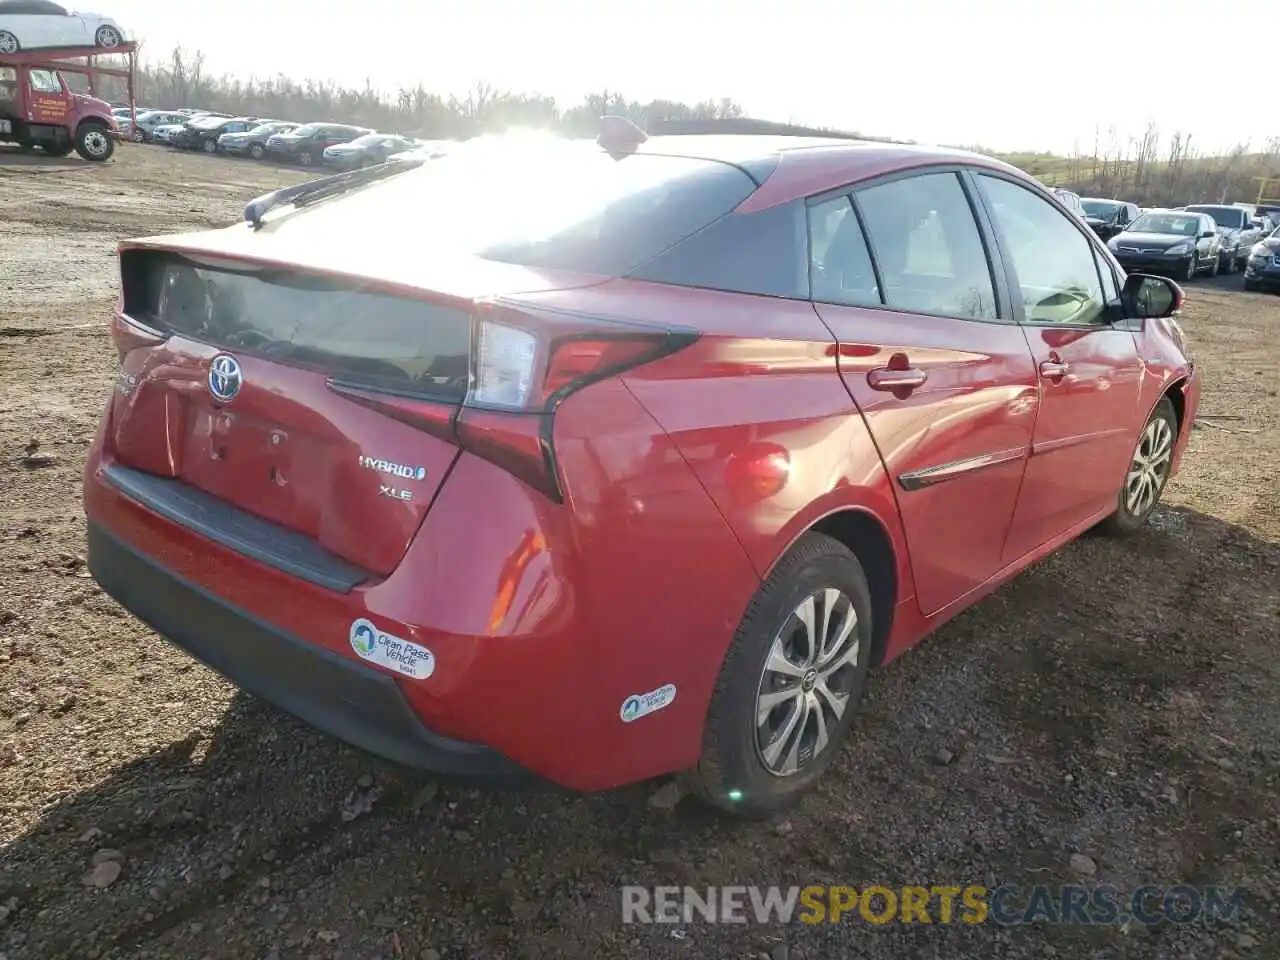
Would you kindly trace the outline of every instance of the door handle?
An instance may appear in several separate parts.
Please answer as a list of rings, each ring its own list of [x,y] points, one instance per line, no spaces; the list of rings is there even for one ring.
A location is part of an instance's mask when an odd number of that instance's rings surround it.
[[[882,367],[871,370],[867,375],[867,380],[871,388],[880,391],[900,391],[908,392],[921,386],[927,381],[927,375],[923,370],[909,367],[901,369],[896,369],[889,367]]]
[[[1041,375],[1049,379],[1057,381],[1063,378],[1069,370],[1069,364],[1056,360],[1045,360],[1040,363],[1039,368]]]

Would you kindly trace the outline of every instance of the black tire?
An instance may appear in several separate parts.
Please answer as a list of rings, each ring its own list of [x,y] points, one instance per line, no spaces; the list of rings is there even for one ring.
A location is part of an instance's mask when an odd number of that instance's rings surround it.
[[[90,120],[80,124],[76,131],[74,141],[74,149],[85,160],[96,162],[104,162],[114,154],[115,142],[107,128],[101,124]]]
[[[95,46],[105,49],[113,49],[119,46],[122,42],[123,38],[119,31],[115,28],[110,26],[100,26],[95,34]]]
[[[1211,264],[1207,275],[1212,278],[1217,276],[1219,272],[1221,263],[1221,257],[1214,257]]]
[[[296,155],[298,163],[303,166],[311,166],[313,158],[311,152],[308,150],[302,150]]]
[[[1117,494],[1116,511],[1099,525],[1100,531],[1113,536],[1127,536],[1137,531],[1146,524],[1158,504],[1169,477],[1169,469],[1172,463],[1173,451],[1178,439],[1178,427],[1176,411],[1168,397],[1163,397],[1144,426],[1136,444],[1133,455]],[[1166,427],[1169,440],[1167,457],[1150,501],[1136,510],[1129,500],[1130,477],[1134,473],[1141,451],[1150,431],[1162,429],[1154,426],[1159,420]]]
[[[1255,280],[1245,279],[1244,284],[1244,290],[1250,292],[1257,292],[1261,290],[1261,285]]]
[[[1187,264],[1183,269],[1181,279],[1185,282],[1189,282],[1194,280],[1197,274],[1197,255],[1194,251]]]
[[[47,155],[58,158],[62,158],[67,156],[73,151],[74,147],[68,143],[42,143],[41,148]]]
[[[825,534],[805,533],[758,588],[729,647],[716,684],[708,712],[699,763],[682,777],[688,790],[711,805],[741,817],[763,818],[791,806],[813,787],[837,755],[851,725],[866,684],[872,648],[872,608],[866,578],[858,559],[847,547]],[[815,736],[821,723],[828,741],[789,775],[774,774],[766,764],[758,739],[757,702],[765,682],[765,668],[776,641],[784,642],[784,627],[800,624],[795,612],[808,599],[829,588],[834,588],[844,595],[839,609],[856,613],[856,623],[843,648],[836,648],[828,662],[842,662],[841,649],[850,654],[847,664],[826,676],[845,699],[843,712],[827,725],[828,711],[812,722],[806,714],[799,735],[801,743],[812,726]],[[829,705],[809,681],[818,671],[808,668],[803,679],[793,679],[796,696]],[[805,755],[798,742],[792,752],[784,744],[796,742],[784,734],[782,753]],[[800,699],[777,704],[775,711],[794,705],[799,712]],[[824,639],[845,621],[832,618]],[[827,624],[826,614],[819,618],[816,605],[812,616]]]
[[[1221,268],[1220,272],[1226,275],[1230,275],[1234,273],[1236,269],[1238,261],[1234,255],[1225,257],[1225,260],[1221,260]]]
[[[209,140],[205,140],[202,144],[203,151],[208,154],[213,154],[217,152],[217,145],[215,141]]]
[[[12,54],[18,53],[21,49],[21,45],[17,37],[11,32],[7,30],[0,30],[0,55]]]
[[[265,154],[265,149],[262,145],[254,143],[250,146],[248,152],[250,157],[255,160],[261,160]]]
[[[145,134],[140,130],[135,130],[132,134],[132,140],[136,143],[142,143],[146,142]]]

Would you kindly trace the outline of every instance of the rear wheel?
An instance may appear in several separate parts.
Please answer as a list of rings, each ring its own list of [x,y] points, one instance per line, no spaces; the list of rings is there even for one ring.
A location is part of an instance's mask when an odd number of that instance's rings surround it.
[[[97,30],[95,36],[95,42],[97,46],[106,49],[112,49],[120,45],[123,39],[119,31],[115,27],[103,25]]]
[[[684,778],[691,792],[715,806],[740,816],[763,817],[790,806],[814,785],[830,765],[848,733],[868,675],[872,638],[872,609],[866,579],[859,561],[847,547],[826,535],[810,533],[803,536],[758,589],[732,641],[719,676],[708,713],[700,761]]]
[[[136,143],[141,143],[145,142],[145,136],[141,130],[135,130],[132,135],[132,140]]]
[[[68,156],[74,148],[70,143],[56,142],[47,142],[40,145],[42,150],[47,154],[51,156],[60,158]]]
[[[79,155],[86,160],[100,162],[109,159],[114,151],[114,142],[106,128],[101,124],[94,122],[85,122],[78,127],[75,137],[74,148]]]
[[[1157,504],[1170,475],[1178,426],[1176,413],[1170,400],[1166,396],[1159,403],[1151,415],[1140,436],[1117,498],[1117,510],[1100,525],[1101,531],[1114,535],[1128,535],[1146,524]]]
[[[299,164],[306,166],[311,166],[313,158],[311,152],[307,150],[298,152],[297,157]]]
[[[1261,290],[1261,285],[1255,280],[1245,279],[1244,284],[1244,291],[1256,292]]]
[[[0,55],[19,53],[21,46],[16,36],[12,32],[5,30],[0,30]]]
[[[202,146],[205,153],[212,154],[217,151],[217,143],[211,140],[204,140]]]

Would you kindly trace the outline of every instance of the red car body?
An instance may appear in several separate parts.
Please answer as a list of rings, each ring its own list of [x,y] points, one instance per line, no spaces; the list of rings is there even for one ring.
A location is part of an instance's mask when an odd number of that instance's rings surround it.
[[[127,608],[242,686],[335,735],[396,761],[455,775],[499,775],[522,767],[573,789],[592,790],[686,769],[698,762],[710,700],[735,631],[762,582],[802,534],[816,529],[852,546],[865,570],[874,612],[873,666],[890,660],[1026,567],[1110,515],[1142,427],[1164,397],[1174,402],[1179,425],[1172,468],[1176,470],[1199,399],[1198,378],[1173,321],[1154,319],[1083,328],[976,322],[898,310],[569,273],[469,257],[436,261],[343,242],[306,221],[327,208],[289,212],[258,231],[248,227],[122,245],[125,292],[112,327],[123,367],[89,456],[84,493],[93,575]],[[436,404],[337,383],[325,370],[169,333],[132,314],[130,270],[170,251],[216,267],[235,263],[360,284],[360,289],[573,336],[587,344],[579,360],[557,352],[546,375],[583,381],[544,416]],[[1054,203],[1030,178],[999,162],[968,154],[905,147],[741,137],[729,152],[770,158],[771,170],[729,216],[738,217],[913,171],[992,172]],[[429,649],[434,661],[422,680],[363,662],[352,649],[356,621]],[[662,331],[657,348],[605,363],[590,331],[597,318]],[[239,362],[242,387],[228,404],[210,396],[211,361],[230,352]],[[635,723],[620,718],[620,704],[674,684],[674,700]],[[643,149],[708,157],[723,148],[715,138],[662,138]],[[1079,232],[1121,284],[1124,274],[1082,223]],[[998,300],[1011,299],[1004,277],[993,267]],[[360,470],[364,458],[387,457],[386,469]]]

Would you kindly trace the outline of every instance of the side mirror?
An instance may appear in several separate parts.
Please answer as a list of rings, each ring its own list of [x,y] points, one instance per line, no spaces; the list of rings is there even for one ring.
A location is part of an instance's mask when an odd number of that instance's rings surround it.
[[[1170,279],[1153,275],[1129,274],[1121,291],[1121,301],[1124,307],[1126,316],[1141,319],[1152,319],[1172,316],[1182,308],[1185,296],[1180,286]]]
[[[1206,230],[1200,234],[1200,239],[1213,239],[1216,235],[1215,231],[1211,230]]]

